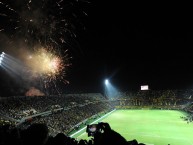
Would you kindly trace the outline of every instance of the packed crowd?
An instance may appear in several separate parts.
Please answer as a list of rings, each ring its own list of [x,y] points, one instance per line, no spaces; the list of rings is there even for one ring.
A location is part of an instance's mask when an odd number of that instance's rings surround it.
[[[0,123],[5,124],[8,122],[13,125],[18,125],[18,123],[20,127],[27,127],[33,123],[43,123],[47,125],[52,132],[49,133],[55,134],[61,132],[67,133],[73,130],[78,127],[82,121],[82,125],[84,120],[94,117],[99,117],[101,113],[109,112],[113,108],[109,102],[107,102],[101,94],[69,94],[67,95],[57,96],[23,97],[17,97],[19,98],[14,97],[3,99],[1,100],[0,105],[1,110],[0,111],[1,121]],[[26,110],[31,110],[35,110],[34,112],[30,112],[26,113]],[[46,112],[51,112],[49,114]]]
[[[148,106],[149,108],[156,109],[161,109],[159,108],[168,109],[182,109],[186,107],[190,102],[193,102],[193,96],[192,98],[193,91],[191,90],[167,90],[159,91],[153,90],[149,90],[147,91],[129,92],[120,93],[118,96],[112,99],[112,102],[114,106],[132,107],[135,106],[143,107]]]
[[[36,111],[36,113],[43,112],[47,111],[45,110],[50,110],[53,105],[56,105],[61,106],[65,108],[71,107],[78,104],[83,104],[89,101],[91,102],[99,100],[102,98],[100,94],[67,94],[69,95],[53,96],[46,96],[30,97],[22,96],[18,97],[0,98],[0,109],[1,107],[0,113],[6,115],[7,115],[15,119],[19,119],[23,118],[26,114],[23,112],[25,112],[32,109]]]

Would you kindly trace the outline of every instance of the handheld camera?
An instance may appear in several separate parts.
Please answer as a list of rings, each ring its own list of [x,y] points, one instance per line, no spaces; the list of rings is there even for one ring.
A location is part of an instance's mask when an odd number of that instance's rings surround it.
[[[86,131],[88,134],[88,136],[94,136],[94,134],[95,134],[99,131],[98,124],[90,124],[92,125],[87,125]]]
[[[95,134],[104,134],[102,133],[111,131],[111,128],[108,123],[100,122],[97,124],[95,124],[87,125],[86,132],[88,133],[88,137],[91,136],[95,136]]]

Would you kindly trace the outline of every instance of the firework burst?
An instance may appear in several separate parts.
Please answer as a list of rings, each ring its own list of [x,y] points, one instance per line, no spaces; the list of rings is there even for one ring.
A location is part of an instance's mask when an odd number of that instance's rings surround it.
[[[26,70],[30,70],[30,72],[32,79],[41,81],[41,82],[44,86],[45,89],[49,89],[50,87],[54,86],[55,90],[57,88],[56,83],[57,82],[59,81],[64,83],[66,84],[70,83],[65,79],[66,75],[66,71],[67,71],[69,66],[71,65],[70,60],[71,57],[68,57],[68,55],[67,51],[65,51],[66,55],[61,55],[63,56],[58,55],[54,49],[49,47],[43,48],[45,47],[42,47],[38,49],[33,53],[27,56],[26,60],[25,60],[27,68],[29,68]]]
[[[67,67],[68,67],[72,64],[69,63],[69,58],[67,57],[65,57],[69,55],[64,55],[66,56],[64,57],[58,56],[54,50],[54,49],[45,48],[41,48],[34,52],[34,54],[29,55],[27,59],[26,64],[33,73],[34,74],[39,74],[44,76],[50,80],[56,80],[57,78],[62,81],[66,73]],[[66,52],[67,54],[67,51]]]

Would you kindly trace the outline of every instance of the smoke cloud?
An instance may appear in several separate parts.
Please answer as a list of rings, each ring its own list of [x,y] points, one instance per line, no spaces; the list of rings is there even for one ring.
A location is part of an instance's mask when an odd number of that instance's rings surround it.
[[[34,87],[31,87],[25,94],[25,96],[45,96],[45,94],[38,89]]]

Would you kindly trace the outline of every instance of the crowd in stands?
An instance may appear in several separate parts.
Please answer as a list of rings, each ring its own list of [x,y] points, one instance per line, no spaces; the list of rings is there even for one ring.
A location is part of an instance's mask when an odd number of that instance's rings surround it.
[[[128,107],[139,106],[139,108],[147,106],[155,109],[182,109],[186,107],[190,102],[193,102],[193,98],[192,96],[193,92],[191,89],[189,92],[186,90],[165,90],[161,91],[149,90],[147,91],[129,92],[120,93],[118,96],[112,99],[112,102],[114,106],[119,106]]]
[[[43,112],[50,109],[52,105],[59,105],[64,107],[65,109],[74,105],[86,103],[86,101],[90,101],[91,102],[98,100],[100,98],[96,95],[98,94],[92,94],[91,97],[87,94],[67,94],[69,95],[59,96],[47,96],[29,97],[25,96],[17,97],[11,97],[3,99],[0,100],[0,108],[2,108],[0,111],[1,115],[2,114],[10,113],[6,115],[8,115],[13,118],[17,119],[21,119],[22,118],[26,115],[24,112],[24,111],[33,109],[37,111],[37,113],[39,112]]]
[[[98,115],[100,115],[100,113],[107,112],[113,109],[109,102],[106,101],[102,95],[98,94],[67,94],[69,95],[55,96],[51,96],[29,97],[12,97],[4,99],[1,99],[0,105],[1,111],[0,109],[1,120],[9,120],[10,123],[15,125],[20,124],[20,126],[27,126],[33,123],[45,123],[49,128],[49,129],[53,130],[53,134],[60,132],[68,133],[76,127],[76,125],[88,118]],[[32,110],[32,109],[36,111],[26,114],[26,110]],[[22,121],[24,122],[19,123],[24,117],[26,119]],[[34,115],[37,114],[37,116],[35,117],[28,117]],[[50,111],[51,113],[47,114],[45,113]],[[42,113],[40,116],[38,114]],[[8,118],[13,118],[11,119]]]
[[[156,91],[151,90],[147,91],[127,92],[121,92],[113,98],[108,98],[108,96],[105,97],[99,93],[77,94],[65,94],[58,96],[38,96],[30,97],[24,96],[16,97],[0,98],[0,125],[9,125],[9,133],[16,132],[15,128],[20,129],[22,136],[23,130],[27,131],[33,124],[44,124],[44,129],[49,131],[47,136],[50,136],[49,141],[52,142],[57,138],[64,137],[74,144],[93,144],[86,141],[77,141],[67,137],[66,135],[75,130],[80,129],[79,127],[82,125],[87,125],[87,121],[92,118],[96,119],[115,108],[141,108],[148,107],[152,109],[173,109],[184,110],[190,114],[189,120],[193,121],[192,120],[193,112],[193,99],[192,97],[193,91],[181,90],[170,90]],[[136,140],[131,143],[135,144],[134,143],[138,144]],[[10,126],[14,128],[10,131]],[[53,144],[48,142],[45,144]],[[26,142],[23,139],[22,142]]]

